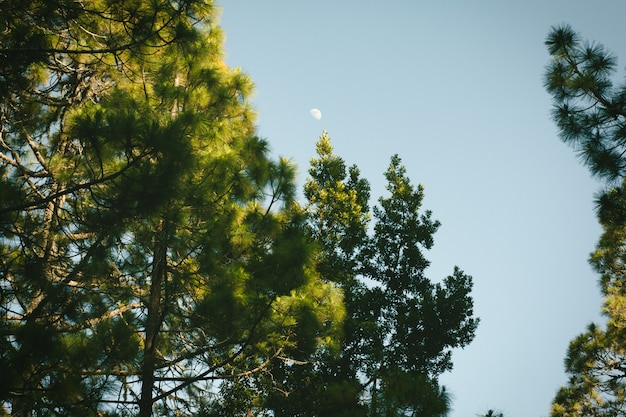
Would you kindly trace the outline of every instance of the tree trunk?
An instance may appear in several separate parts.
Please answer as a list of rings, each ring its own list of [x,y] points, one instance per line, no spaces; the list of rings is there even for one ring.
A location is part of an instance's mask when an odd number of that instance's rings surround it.
[[[157,226],[150,286],[150,294],[147,303],[147,315],[145,331],[144,353],[141,374],[142,385],[141,390],[141,397],[139,403],[139,417],[150,417],[152,414],[153,398],[154,376],[157,358],[156,349],[158,335],[162,323],[163,299],[162,295],[163,287],[166,277],[167,248],[166,243],[166,233],[163,220],[161,220]]]
[[[37,273],[42,287],[37,289],[37,293],[24,312],[23,328],[35,325],[50,325],[45,318],[47,314],[44,310],[49,301],[47,289],[54,280],[53,268],[49,261],[56,253],[54,230],[55,216],[64,199],[56,199],[48,203],[44,212],[42,228],[41,243],[42,252],[38,254],[38,260]],[[29,351],[34,348],[28,345],[21,348],[28,352],[28,363],[24,363],[20,378],[20,392],[15,396],[12,402],[12,417],[31,417],[35,409],[37,388],[39,384],[39,379],[43,377],[41,373],[36,370],[36,360]],[[58,185],[53,188],[58,190]]]

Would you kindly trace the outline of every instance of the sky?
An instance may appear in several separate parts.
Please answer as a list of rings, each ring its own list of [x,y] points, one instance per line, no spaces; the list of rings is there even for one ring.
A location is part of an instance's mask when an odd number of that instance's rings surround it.
[[[290,158],[299,168],[298,184],[303,184],[316,142],[324,129],[328,131],[336,153],[350,165],[356,164],[371,184],[373,200],[385,194],[383,174],[393,153],[401,157],[413,182],[425,186],[424,206],[442,223],[427,257],[432,263],[426,274],[435,282],[452,273],[455,264],[474,278],[475,314],[482,319],[472,344],[453,353],[454,369],[439,378],[453,398],[451,417],[475,416],[493,408],[508,417],[547,417],[555,392],[568,380],[562,365],[569,342],[591,322],[602,322],[601,299],[596,276],[587,261],[601,233],[595,217],[593,199],[601,185],[590,176],[570,147],[561,142],[550,116],[551,99],[543,87],[543,74],[550,58],[543,43],[552,26],[568,22],[585,39],[601,43],[618,56],[618,81],[623,80],[626,55],[625,1],[539,0],[513,1],[326,0],[310,1],[282,0],[221,0],[221,25],[225,32],[227,63],[246,72],[257,86],[251,102],[258,115],[258,133],[268,140],[275,155]],[[309,113],[315,107],[322,112],[319,121]]]

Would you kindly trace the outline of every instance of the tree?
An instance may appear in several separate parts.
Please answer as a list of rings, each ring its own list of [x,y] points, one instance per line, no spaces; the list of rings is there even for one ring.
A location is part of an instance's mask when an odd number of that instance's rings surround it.
[[[600,286],[604,299],[603,314],[608,318],[605,328],[595,324],[590,324],[585,332],[574,339],[570,344],[565,361],[565,368],[570,377],[567,385],[559,390],[553,402],[552,416],[626,416],[626,369],[623,365],[626,361],[626,319],[625,310],[626,302],[625,280],[623,264],[626,259],[624,248],[626,240],[626,230],[623,225],[603,224],[604,232],[598,244],[597,249],[591,257],[591,263],[600,275]]]
[[[315,248],[306,240],[305,217],[294,200],[294,168],[286,161],[269,159],[267,143],[255,136],[251,111],[246,101],[252,85],[245,75],[224,65],[221,49],[223,41],[211,2],[192,0],[112,3],[98,0],[79,2],[59,0],[52,2],[5,2],[1,12],[7,26],[0,36],[0,275],[0,401],[14,416],[67,415],[165,415],[198,413],[210,406],[221,382],[240,381],[265,370],[273,360],[289,361],[288,352],[303,343],[318,344],[341,317],[340,295],[332,284],[321,282],[315,270]]]
[[[603,314],[608,318],[605,327],[590,323],[588,330],[571,341],[565,361],[565,368],[570,376],[567,385],[559,390],[553,402],[551,416],[626,416],[625,354],[626,350],[624,305],[626,305],[624,271],[626,233],[626,200],[623,195],[626,170],[624,140],[626,136],[626,85],[615,85],[611,78],[615,75],[616,59],[600,45],[585,42],[568,26],[552,28],[546,43],[553,60],[547,68],[545,86],[554,98],[554,118],[563,140],[573,145],[593,174],[604,180],[608,186],[597,198],[597,214],[604,231],[591,260],[591,264],[600,275],[600,287],[604,300]]]
[[[310,240],[320,249],[316,257],[316,269],[324,281],[342,289],[346,317],[351,319],[341,321],[341,326],[336,326],[337,334],[319,349],[309,344],[308,348],[290,352],[296,362],[275,361],[268,372],[257,375],[245,385],[234,383],[231,387],[231,400],[213,413],[220,416],[232,415],[234,409],[238,409],[242,415],[256,403],[277,416],[283,415],[314,416],[354,416],[365,415],[366,409],[360,402],[361,384],[357,377],[368,341],[362,334],[369,331],[366,322],[354,320],[357,297],[366,296],[365,287],[355,274],[362,269],[362,252],[367,242],[367,226],[370,218],[369,207],[369,184],[360,175],[356,167],[351,167],[348,175],[345,161],[333,154],[329,138],[325,132],[317,144],[318,157],[311,160],[310,177],[303,188],[307,204],[305,210],[308,218],[307,231]],[[280,388],[272,392],[264,389],[270,380]],[[262,392],[270,392],[266,397]]]
[[[615,86],[612,78],[615,74],[617,59],[601,45],[584,42],[568,25],[553,28],[545,42],[549,52],[553,59],[546,69],[545,86],[554,99],[553,117],[559,129],[561,138],[567,143],[573,146],[584,164],[588,166],[592,173],[600,178],[610,181],[620,180],[626,173],[626,161],[624,143],[626,136],[626,85]]]
[[[424,276],[428,263],[423,252],[433,246],[433,235],[440,223],[432,220],[430,212],[420,213],[424,189],[412,185],[399,158],[394,155],[386,175],[390,196],[379,200],[379,206],[369,211],[370,186],[355,166],[347,167],[343,159],[334,154],[328,133],[324,132],[317,143],[317,156],[312,159],[304,191],[307,202],[310,236],[322,249],[316,264],[320,275],[343,290],[346,316],[343,322],[341,343],[337,348],[318,351],[308,359],[302,358],[303,366],[289,368],[290,373],[281,373],[282,383],[289,395],[280,397],[279,405],[286,415],[315,416],[357,416],[444,415],[449,408],[449,398],[444,388],[438,386],[437,378],[443,371],[451,369],[451,348],[464,346],[472,340],[478,320],[472,317],[471,278],[458,270],[440,283],[433,283]],[[370,229],[371,218],[376,221]]]
[[[379,294],[375,318],[383,336],[375,345],[373,356],[380,359],[363,371],[368,376],[369,392],[373,410],[381,415],[409,415],[413,416],[444,415],[448,410],[449,401],[444,388],[439,388],[437,378],[443,372],[452,369],[451,349],[465,346],[473,340],[478,321],[473,316],[473,301],[471,297],[472,278],[455,266],[453,274],[434,284],[424,275],[429,263],[424,254],[434,243],[433,236],[440,224],[431,219],[431,211],[420,212],[424,195],[422,186],[413,186],[399,157],[394,155],[385,176],[390,197],[379,197],[379,205],[373,209],[376,222],[367,258],[366,278],[374,282],[373,291]],[[431,389],[422,388],[431,385]]]
[[[499,411],[496,411],[492,409],[489,409],[484,415],[484,417],[503,417],[503,413]],[[478,416],[483,416],[481,415],[480,415]]]

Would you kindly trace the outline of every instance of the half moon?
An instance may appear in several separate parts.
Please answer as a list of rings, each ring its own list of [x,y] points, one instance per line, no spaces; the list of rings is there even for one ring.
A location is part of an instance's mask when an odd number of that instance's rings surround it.
[[[322,116],[322,114],[320,110],[316,108],[314,108],[310,110],[310,112],[311,116],[317,120],[320,120]]]

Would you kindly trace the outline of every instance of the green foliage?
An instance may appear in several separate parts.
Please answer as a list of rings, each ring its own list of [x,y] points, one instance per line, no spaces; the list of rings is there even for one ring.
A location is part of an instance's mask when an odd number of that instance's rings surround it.
[[[333,342],[331,335],[344,316],[340,293],[334,285],[322,281],[316,270],[316,247],[309,241],[303,212],[294,201],[294,167],[285,160],[271,160],[266,142],[255,135],[253,115],[246,101],[253,85],[245,75],[224,65],[221,48],[223,39],[212,2],[202,0],[123,2],[95,1],[5,2],[0,12],[6,27],[0,35],[0,117],[3,126],[0,147],[0,368],[0,404],[14,415],[157,415],[194,414],[208,408],[222,381],[237,388],[281,358],[303,356]],[[275,390],[272,381],[263,386],[264,393]]]
[[[377,400],[376,415],[385,416],[403,416],[407,415],[414,416],[443,416],[447,414],[450,408],[450,399],[444,387],[440,388],[424,374],[420,373],[413,374],[400,371],[396,369],[383,376],[381,387],[381,394]]]
[[[438,388],[437,378],[442,372],[452,369],[451,348],[466,346],[473,338],[478,322],[473,316],[473,302],[470,296],[473,280],[456,267],[453,275],[447,277],[440,283],[433,283],[424,275],[429,263],[424,254],[434,243],[433,236],[439,226],[439,222],[432,220],[430,210],[420,214],[423,198],[423,186],[412,186],[400,159],[397,155],[391,158],[391,162],[385,175],[390,196],[378,199],[380,206],[374,208],[375,225],[372,240],[367,252],[368,263],[365,276],[377,284],[382,293],[378,300],[375,318],[383,338],[375,341],[372,356],[380,359],[372,364],[367,372],[373,381],[372,391],[386,399],[402,394],[388,382],[388,375],[393,375],[392,381],[407,379],[423,385],[427,380],[432,386],[431,394],[427,394],[428,390],[416,389],[424,394],[424,398],[407,393],[407,398],[397,403],[396,410],[411,410],[418,415],[444,415],[447,411],[447,402],[444,391]],[[379,378],[382,384],[380,388],[375,387]]]
[[[570,377],[567,384],[559,390],[553,402],[551,416],[623,416],[626,412],[626,389],[623,363],[626,359],[626,296],[624,281],[626,202],[624,198],[624,186],[626,162],[624,158],[626,131],[626,85],[616,86],[611,78],[615,75],[616,59],[600,45],[586,43],[568,26],[553,28],[545,43],[553,59],[546,71],[546,87],[553,96],[555,103],[554,118],[565,141],[572,144],[592,173],[605,180],[609,186],[597,199],[597,214],[604,231],[595,251],[591,257],[591,263],[600,275],[600,288],[604,297],[604,314],[607,319],[606,327],[590,324],[586,331],[571,342],[565,360],[565,368]]]
[[[394,157],[386,176],[390,194],[371,212],[369,183],[333,153],[328,135],[322,134],[305,189],[306,207],[295,202],[295,169],[287,160],[270,158],[267,142],[255,136],[254,116],[246,100],[253,85],[243,73],[225,66],[215,6],[208,0],[168,0],[112,2],[108,0],[33,2],[6,0],[0,11],[5,26],[0,36],[0,408],[14,416],[77,415],[294,415],[357,416],[361,415],[444,414],[449,402],[436,377],[451,367],[450,350],[471,342],[477,321],[472,317],[471,278],[460,271],[435,284],[423,275],[428,265],[425,254],[439,225],[428,212],[420,213],[424,190],[411,184],[398,157]]]
[[[604,329],[594,324],[589,325],[587,331],[571,341],[565,361],[565,367],[570,377],[567,385],[561,388],[553,402],[552,415],[557,416],[599,415],[604,416],[620,416],[625,414],[626,390],[623,364],[626,359],[626,293],[624,289],[625,278],[622,265],[626,258],[624,243],[626,239],[624,224],[620,222],[615,224],[608,223],[604,225],[604,232],[591,259],[591,263],[600,275],[600,287],[605,300],[603,312],[607,319]]]
[[[560,131],[561,138],[567,143],[572,145],[585,165],[597,176],[611,181],[621,179],[626,172],[626,161],[624,157],[624,141],[626,137],[626,85],[616,85],[612,79],[616,71],[616,58],[604,49],[602,45],[583,42],[569,25],[552,28],[545,43],[553,59],[546,69],[545,86],[554,99],[553,117]]]
[[[439,225],[428,211],[422,213],[423,188],[412,185],[398,156],[394,156],[386,175],[390,196],[379,200],[379,206],[369,210],[370,187],[355,166],[348,168],[342,158],[335,155],[327,133],[323,132],[317,144],[317,156],[312,159],[305,187],[309,235],[321,249],[317,261],[317,270],[326,281],[338,285],[343,291],[346,314],[341,331],[340,344],[335,348],[310,351],[304,355],[294,356],[296,362],[277,361],[270,378],[279,382],[281,390],[266,398],[258,398],[277,415],[323,416],[356,416],[445,415],[449,408],[449,398],[437,381],[438,375],[452,367],[451,348],[464,346],[472,340],[477,322],[472,316],[471,278],[456,268],[454,274],[437,284],[428,280],[424,273],[428,263],[423,252],[433,246],[433,235]]]

